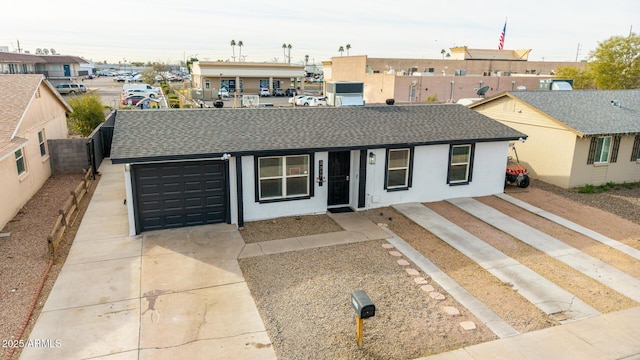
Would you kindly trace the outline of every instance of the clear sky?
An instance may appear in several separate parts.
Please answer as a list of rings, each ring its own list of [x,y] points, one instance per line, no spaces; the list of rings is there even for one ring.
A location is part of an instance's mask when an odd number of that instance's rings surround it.
[[[98,62],[156,61],[173,64],[194,55],[201,60],[232,60],[231,40],[243,41],[242,54],[246,62],[284,62],[282,43],[291,44],[291,63],[302,63],[305,55],[309,55],[309,61],[318,63],[339,55],[339,47],[351,44],[350,55],[393,58],[442,58],[441,50],[456,46],[466,46],[477,49],[497,49],[500,34],[507,19],[505,49],[532,49],[529,60],[564,61],[584,60],[599,43],[611,37],[640,31],[640,0],[595,1],[591,0],[399,0],[395,1],[365,0],[280,1],[252,0],[137,0],[83,1],[33,0],[26,2],[5,0],[0,28],[0,46],[8,46],[10,51],[17,50],[19,40],[21,49],[35,53],[36,48],[54,48],[57,53],[79,56]],[[235,55],[238,60],[239,49],[236,45]]]

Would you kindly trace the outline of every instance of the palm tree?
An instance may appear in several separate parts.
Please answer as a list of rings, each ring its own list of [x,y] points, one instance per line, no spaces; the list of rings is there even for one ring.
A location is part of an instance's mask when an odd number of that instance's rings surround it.
[[[286,52],[287,46],[287,44],[285,43],[282,44],[283,52],[283,57],[284,55],[283,60],[284,58],[283,62],[286,62],[287,60]]]
[[[287,45],[288,53],[288,61],[289,65],[291,63],[291,59],[290,54],[292,46],[293,45],[289,44]]]
[[[305,67],[307,66],[309,58],[309,55],[305,55],[304,59],[305,63]]]
[[[349,49],[350,51],[351,46],[350,44],[346,44],[347,57],[348,55],[349,57]]]
[[[243,45],[244,46],[243,42],[240,39],[237,44],[237,45],[239,48],[239,61],[242,61],[242,55],[241,51]]]
[[[344,51],[344,47],[342,46],[340,46],[338,50],[340,53],[341,55],[341,57]]]
[[[233,52],[233,56],[232,57],[235,62],[235,48],[236,44],[235,40],[231,40],[230,44],[232,47]]]
[[[443,59],[444,59],[446,52],[443,48],[441,51],[441,53],[443,57]]]

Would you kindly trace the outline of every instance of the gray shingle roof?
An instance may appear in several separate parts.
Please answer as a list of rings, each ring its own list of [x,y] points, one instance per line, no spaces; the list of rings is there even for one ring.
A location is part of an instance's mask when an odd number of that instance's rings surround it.
[[[277,108],[231,109],[153,110],[141,111],[135,110],[117,111],[111,157],[113,163],[174,159],[199,158],[219,156],[225,153],[236,155],[303,150],[310,149],[316,150],[369,148],[398,145],[413,145],[443,143],[515,140],[526,135],[461,105],[377,106],[328,108]]]
[[[577,91],[540,91],[510,92],[511,95],[527,103],[581,133],[585,135],[640,133],[640,90],[579,90]],[[621,106],[612,106],[611,101],[618,101]]]

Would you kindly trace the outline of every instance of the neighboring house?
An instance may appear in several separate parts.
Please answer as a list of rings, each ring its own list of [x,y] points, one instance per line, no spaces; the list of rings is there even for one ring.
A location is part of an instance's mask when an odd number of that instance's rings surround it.
[[[9,52],[0,52],[0,74],[42,74],[51,82],[55,85],[62,82],[80,82],[84,76],[88,75],[87,71],[81,70],[81,65],[88,62],[77,56],[33,54]]]
[[[335,207],[361,210],[409,202],[427,202],[459,197],[491,195],[503,191],[508,143],[527,136],[461,105],[437,105],[341,107],[337,108],[284,108],[161,110],[152,112],[117,111],[111,157],[113,164],[124,164],[131,235],[149,230],[223,222],[244,226],[244,222],[278,217],[322,213]]]
[[[0,90],[3,95],[0,99],[0,196],[2,200],[0,208],[0,230],[41,187],[51,175],[51,166],[47,139],[60,139],[68,137],[66,115],[72,110],[48,81],[45,80],[43,75],[0,75]]]
[[[586,90],[582,91],[534,91],[502,93],[473,104],[468,107],[530,136],[525,143],[516,145],[520,160],[526,163],[532,177],[564,188],[568,188],[591,184],[597,185],[609,182],[623,183],[640,181],[640,90],[621,90],[617,91]]]
[[[487,85],[486,96],[525,88],[531,90],[537,89],[539,81],[553,78],[558,68],[566,67],[584,68],[585,62],[528,61],[529,50],[470,49],[466,47],[449,48],[452,57],[445,59],[418,59],[372,58],[365,55],[332,57],[330,61],[323,61],[325,82],[355,81],[364,83],[364,99],[367,104],[383,104],[388,99],[394,99],[396,104],[406,103],[443,102],[454,103],[463,98],[478,98],[477,90]]]

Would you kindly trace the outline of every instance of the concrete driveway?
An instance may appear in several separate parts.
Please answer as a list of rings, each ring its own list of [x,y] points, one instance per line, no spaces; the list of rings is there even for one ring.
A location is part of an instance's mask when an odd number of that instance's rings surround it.
[[[124,180],[121,166],[112,165],[107,158],[100,168],[102,176],[78,231],[67,259],[30,336],[32,342],[39,341],[40,345],[23,348],[21,359],[180,359],[219,358],[276,359],[275,352],[237,262],[244,243],[235,226],[223,224],[150,232],[134,237],[128,236],[127,211],[123,203],[125,196]]]

